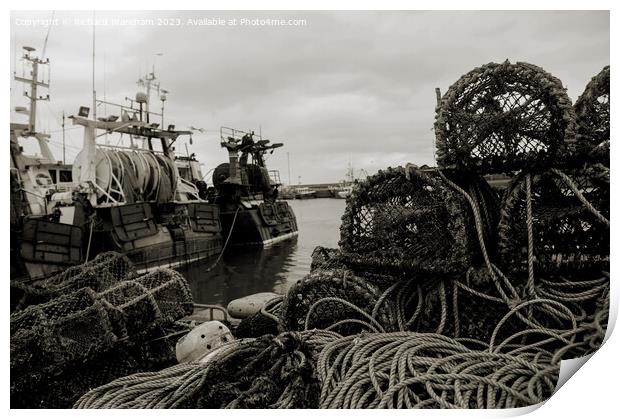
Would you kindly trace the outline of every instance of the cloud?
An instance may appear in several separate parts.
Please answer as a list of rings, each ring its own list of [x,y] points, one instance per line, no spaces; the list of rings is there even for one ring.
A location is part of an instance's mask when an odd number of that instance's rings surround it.
[[[182,12],[97,12],[98,18],[165,18],[186,23],[189,18],[261,18],[306,19],[307,25],[298,27],[144,26],[96,27],[96,72],[98,97],[116,101],[135,95],[137,78],[155,64],[163,86],[171,92],[166,103],[166,119],[182,129],[190,125],[206,128],[206,134],[195,134],[192,149],[205,164],[205,172],[226,159],[226,154],[219,146],[219,126],[261,130],[266,137],[286,143],[268,161],[287,180],[287,152],[291,161],[292,180],[310,183],[336,181],[343,178],[349,161],[357,168],[372,173],[381,168],[410,162],[433,164],[435,87],[444,91],[464,73],[489,61],[527,61],[538,65],[562,79],[574,101],[590,78],[609,62],[609,14],[605,12],[562,11],[518,12],[360,12],[257,12]],[[52,63],[52,105],[43,105],[41,119],[43,126],[58,131],[58,116],[63,109],[69,114],[92,102],[91,81],[92,28],[88,26],[62,25],[52,27],[47,50]],[[51,12],[13,13],[12,44],[40,46],[48,29],[17,26],[14,19],[28,17],[50,18]],[[87,12],[56,12],[55,17],[68,19],[93,17]],[[79,130],[72,130],[67,143],[80,148]],[[13,89],[12,105],[22,104],[19,89]]]

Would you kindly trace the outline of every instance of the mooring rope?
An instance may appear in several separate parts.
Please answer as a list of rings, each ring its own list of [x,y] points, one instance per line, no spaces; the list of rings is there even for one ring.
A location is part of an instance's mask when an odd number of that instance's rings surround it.
[[[230,239],[232,235],[233,229],[234,229],[238,213],[241,208],[239,205],[236,210],[232,221],[231,226],[229,231],[225,242],[216,260],[211,266],[207,268],[204,272],[208,272],[215,268],[218,264],[223,256],[224,253],[227,248]]]

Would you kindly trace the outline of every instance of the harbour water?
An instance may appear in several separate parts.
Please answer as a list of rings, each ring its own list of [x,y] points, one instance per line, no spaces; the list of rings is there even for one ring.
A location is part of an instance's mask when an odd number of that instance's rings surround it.
[[[345,199],[309,199],[288,201],[296,215],[300,235],[295,239],[276,244],[268,248],[231,247],[225,253],[219,264],[209,271],[214,261],[210,260],[201,261],[178,269],[188,278],[195,303],[214,304],[225,306],[233,299],[259,292],[272,291],[280,293],[285,292],[291,284],[302,278],[309,272],[312,252],[316,246],[337,247],[341,220],[345,207]]]

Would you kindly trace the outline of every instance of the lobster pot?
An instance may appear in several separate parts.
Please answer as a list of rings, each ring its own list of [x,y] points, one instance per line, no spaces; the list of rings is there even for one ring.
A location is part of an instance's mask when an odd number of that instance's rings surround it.
[[[47,290],[55,294],[62,292],[73,291],[87,286],[97,292],[102,291],[119,282],[136,274],[132,264],[125,255],[115,252],[103,252],[91,261],[80,265],[71,267],[61,273],[51,277],[34,283],[34,286]]]
[[[33,283],[28,285],[15,282],[11,282],[11,295],[12,305],[15,310],[20,310],[31,304],[38,304],[46,302],[58,296],[72,292],[87,286],[96,292],[100,292],[135,274],[135,269],[126,256],[115,252],[106,252],[100,254],[90,262],[71,267],[56,275]]]
[[[76,363],[66,368],[58,375],[46,376],[44,380],[33,386],[12,389],[11,396],[11,408],[71,408],[82,395],[91,389],[108,383],[115,379],[139,372],[156,371],[176,364],[175,351],[176,341],[185,333],[189,331],[189,327],[177,323],[171,327],[164,328],[141,337],[142,341],[131,341],[117,342],[111,350],[96,354],[93,358],[83,362]]]
[[[382,171],[359,184],[347,201],[347,207],[342,218],[340,247],[348,263],[360,268],[380,269],[397,273],[408,272],[439,274],[452,274],[465,272],[472,264],[477,262],[480,249],[471,206],[462,194],[444,181],[436,170],[408,170],[401,167]],[[483,235],[493,237],[493,223],[489,221],[495,218],[496,198],[493,192],[483,179],[459,174],[451,174],[477,203],[480,216],[484,218],[482,225],[487,226]]]
[[[405,277],[410,278],[407,274],[387,273],[381,267],[373,268],[368,266],[360,267],[355,264],[349,262],[348,257],[343,254],[340,249],[328,248],[317,246],[313,251],[311,258],[311,272],[318,269],[326,270],[335,269],[343,269],[351,271],[355,275],[363,278],[368,282],[379,288],[380,290],[384,291],[392,285]]]
[[[94,292],[87,287],[78,291],[55,299],[48,303],[31,306],[20,312],[11,315],[10,321],[11,387],[19,387],[21,382],[33,382],[44,374],[58,373],[69,363],[92,356],[97,353],[111,348],[117,338],[113,331],[113,327],[107,311]]]
[[[507,61],[501,64],[492,63],[476,68],[463,76],[446,91],[437,108],[435,126],[438,165],[443,168],[448,167],[466,168],[480,174],[500,173],[534,167],[548,167],[557,161],[559,155],[565,147],[566,141],[574,141],[575,117],[571,102],[560,80],[538,67],[527,63],[512,64]]]
[[[577,272],[609,270],[609,228],[607,220],[609,219],[609,169],[598,164],[566,172],[554,170],[534,175],[523,173],[514,179],[506,193],[502,208],[499,229],[499,243],[502,265],[514,272],[525,272],[528,268],[528,224],[531,220],[533,239],[531,245],[534,266],[536,274],[555,273],[573,274]],[[531,219],[527,213],[527,179],[529,175],[531,184]]]
[[[96,360],[107,359],[110,363],[110,370],[99,366],[88,373],[81,373],[75,377],[99,383],[103,377],[113,377],[118,371],[113,365],[124,365],[124,356],[107,352],[112,351],[129,350],[136,361],[133,366],[145,369],[168,364],[174,360],[174,349],[177,339],[189,330],[186,326],[177,325],[175,321],[193,312],[192,298],[187,282],[179,273],[165,268],[133,279],[122,281],[100,293],[95,293],[91,288],[84,288],[58,297],[45,304],[33,305],[11,316],[11,392],[17,400],[27,391],[45,385],[52,380],[63,380],[75,384],[71,375],[63,374],[67,371],[82,370]],[[70,399],[72,394],[64,393],[63,398]]]
[[[159,269],[136,278],[121,282],[99,294],[104,303],[110,312],[118,334],[132,336],[151,329],[170,325],[193,312],[193,302],[191,293],[188,283],[180,273],[170,269]]]
[[[600,162],[609,168],[610,126],[610,66],[605,66],[599,74],[592,78],[586,87],[584,92],[578,99],[575,104],[575,111],[577,118],[577,151],[576,158],[579,159],[587,158],[593,161]]]
[[[381,294],[378,288],[371,284],[363,278],[355,276],[349,271],[342,269],[325,270],[317,269],[290,287],[283,301],[280,316],[280,322],[285,331],[297,331],[313,329],[329,329],[344,335],[356,334],[369,328],[358,322],[369,322],[369,318]],[[390,313],[384,304],[376,315],[376,319],[379,324],[389,326],[392,322]]]

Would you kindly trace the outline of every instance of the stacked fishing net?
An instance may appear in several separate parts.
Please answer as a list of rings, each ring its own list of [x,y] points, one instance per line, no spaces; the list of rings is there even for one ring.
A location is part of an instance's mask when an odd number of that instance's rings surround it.
[[[342,219],[340,247],[349,263],[362,269],[375,268],[401,273],[405,272],[440,274],[464,272],[473,262],[479,253],[471,212],[465,199],[448,185],[443,174],[435,170],[410,166],[405,168],[388,169],[368,178],[355,188],[348,202]],[[493,207],[496,199],[481,178],[452,173],[465,188],[481,194],[483,205]]]
[[[575,134],[575,113],[560,80],[535,65],[520,62],[513,64],[507,61],[500,64],[492,63],[476,68],[462,77],[448,89],[438,105],[435,126],[437,145],[437,161],[441,167],[457,167],[469,169],[481,174],[506,172],[526,168],[546,167],[565,151],[567,142],[573,141]]]
[[[606,66],[587,85],[584,92],[578,99],[575,104],[575,110],[578,125],[576,154],[577,158],[581,158],[586,157],[602,163],[609,168],[610,126],[610,67]]]
[[[528,267],[529,251],[533,252],[534,264],[533,269],[539,274],[562,273],[568,274],[583,273],[594,270],[600,272],[609,270],[609,169],[599,164],[591,164],[578,169],[562,171],[554,169],[540,173],[523,172],[513,180],[505,196],[499,228],[500,239],[499,243],[503,266],[514,272],[527,271]],[[532,240],[532,245],[528,247],[528,240]]]
[[[265,335],[278,335],[278,330],[279,320],[278,316],[281,311],[283,299],[283,296],[276,296],[268,301],[255,313],[241,320],[241,321],[236,328],[235,335],[238,338],[256,338]]]
[[[32,304],[39,304],[50,301],[55,298],[82,288],[87,287],[94,291],[99,292],[124,279],[134,275],[136,270],[126,256],[115,252],[106,252],[100,254],[93,260],[84,264],[70,267],[62,272],[51,277],[36,281],[29,284],[17,281],[11,281],[11,312],[21,310]]]
[[[333,330],[341,334],[349,335],[358,333],[370,325],[370,329],[375,332],[383,332],[390,329],[393,322],[393,316],[387,307],[377,306],[381,295],[378,288],[364,279],[356,276],[346,269],[317,269],[289,288],[280,312],[281,324],[284,330],[305,330],[316,329]]]
[[[93,265],[110,267],[123,265],[122,270],[130,276],[112,279],[111,274],[115,269],[102,270],[99,280],[91,275],[82,275],[75,269],[61,277],[50,278],[41,289],[54,290],[66,290],[64,294],[42,304],[32,305],[11,315],[11,403],[13,407],[70,407],[78,397],[90,388],[134,372],[167,366],[174,362],[174,349],[177,339],[190,328],[175,321],[192,313],[193,306],[188,284],[180,274],[172,270],[162,269],[140,276],[136,276],[131,265],[113,264],[111,260],[125,260],[117,255],[107,255],[84,266],[84,272],[89,273]],[[97,292],[85,284],[98,288]]]

